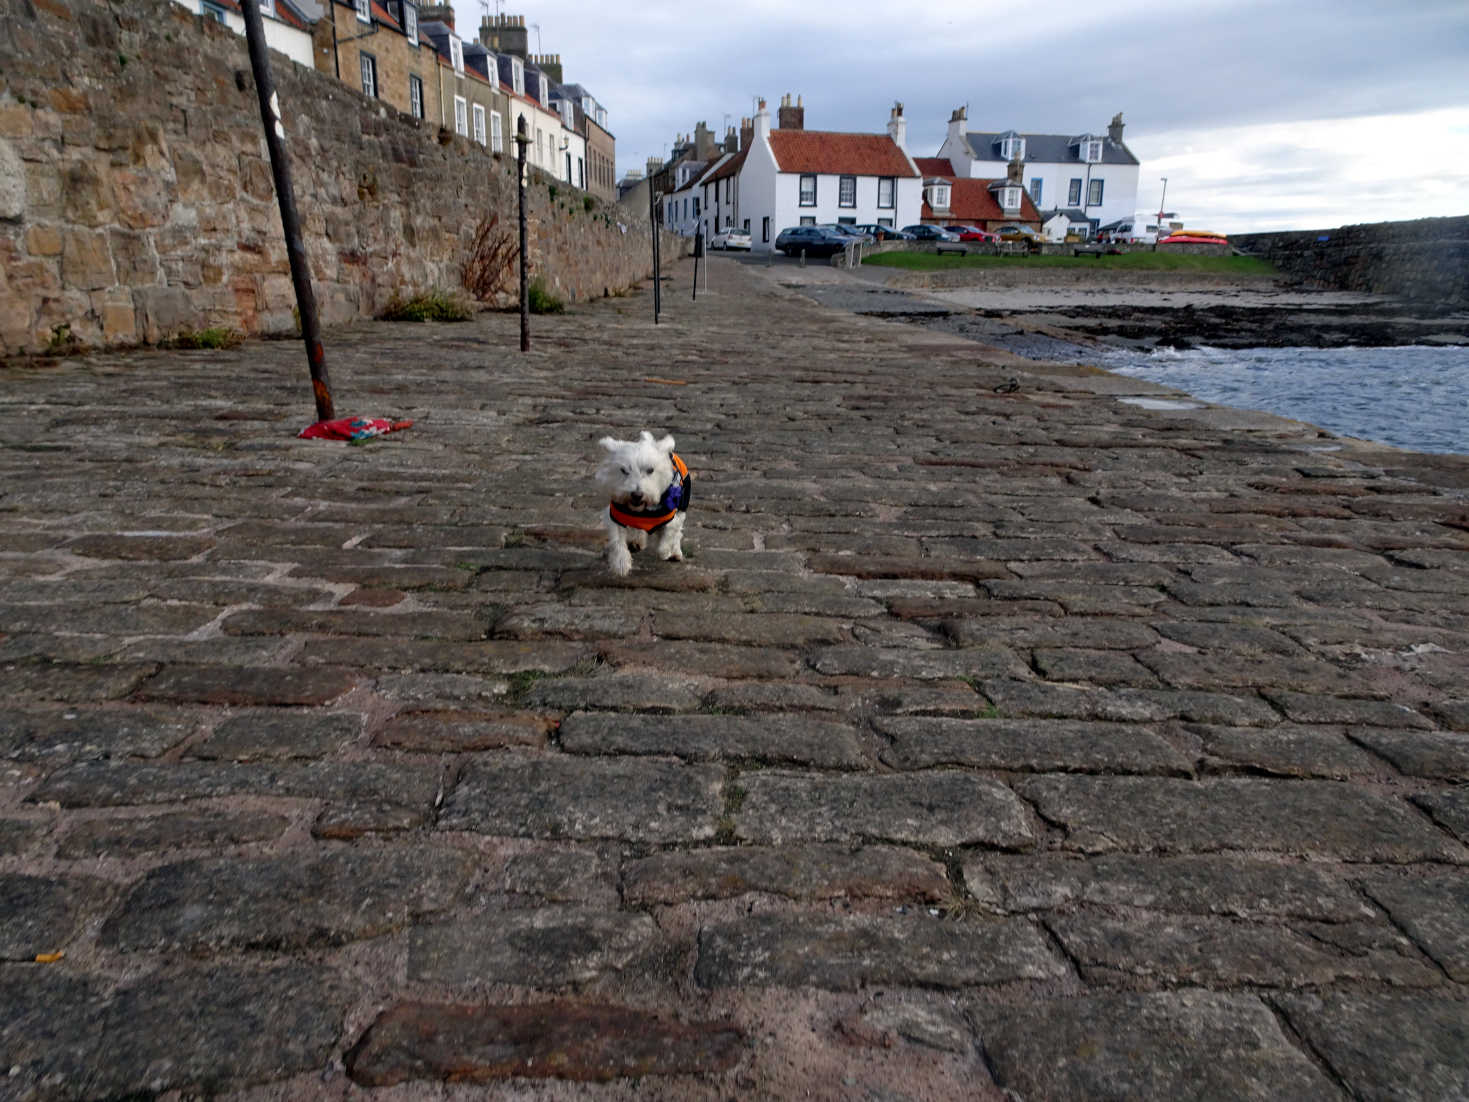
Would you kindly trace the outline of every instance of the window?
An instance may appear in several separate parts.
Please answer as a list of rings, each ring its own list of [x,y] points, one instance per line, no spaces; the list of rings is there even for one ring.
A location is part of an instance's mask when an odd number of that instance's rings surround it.
[[[451,35],[449,40],[452,65],[456,73],[462,74],[464,70],[463,41],[457,36]]]
[[[855,217],[847,216],[849,217],[838,217],[837,221],[839,225],[855,225],[856,221]]]
[[[698,218],[700,214],[700,198],[696,196],[692,198],[692,212],[694,217]]]
[[[458,135],[468,136],[467,110],[467,102],[464,96],[454,95],[455,130]]]
[[[525,92],[524,71],[524,65],[522,60],[518,58],[512,58],[511,62],[512,76],[512,89],[516,95],[524,96]]]
[[[572,175],[572,155],[567,151],[564,155],[565,165],[565,179],[567,183],[571,183],[573,178]]]
[[[405,36],[412,45],[418,45],[418,15],[416,6],[412,3],[405,2],[403,6]]]
[[[750,219],[746,217],[743,221],[742,227],[745,233],[749,233],[751,226]]]
[[[885,218],[881,217],[877,219],[879,225],[890,227],[894,225],[894,220],[890,217]]]
[[[1079,178],[1072,178],[1069,182],[1067,206],[1075,207],[1081,204],[1083,179]]]
[[[482,145],[486,145],[486,117],[484,107],[479,104],[473,104],[473,137],[475,142]]]
[[[930,206],[936,210],[947,210],[950,203],[950,186],[946,184],[935,184],[930,187]]]
[[[367,23],[371,23],[370,4],[370,0],[354,0],[355,13],[358,20]]]
[[[577,186],[583,189],[586,189],[586,182],[585,163],[583,157],[577,157]]]
[[[804,226],[811,226],[815,225],[815,220],[814,216],[802,216],[799,220],[799,225]]]
[[[409,84],[410,114],[417,119],[423,119],[425,115],[423,96],[423,82],[417,75],[409,75]]]
[[[274,0],[260,0],[259,6],[262,14],[272,15],[276,15]]]
[[[877,206],[884,209],[893,209],[895,205],[895,177],[880,177],[878,181]]]
[[[1001,156],[1007,161],[1018,159],[1023,160],[1025,156],[1025,139],[1013,135],[1002,139],[1001,144]]]
[[[813,174],[802,174],[799,180],[799,206],[815,206],[817,202],[817,177]],[[808,224],[803,220],[802,224]]]
[[[375,60],[371,54],[361,53],[359,57],[362,90],[365,95],[376,98],[377,94],[377,72]]]
[[[856,207],[856,175],[840,175],[839,180],[839,207]]]
[[[1021,191],[1019,187],[1010,186],[1000,189],[1001,203],[1002,208],[1008,212],[1017,210],[1021,204]]]
[[[491,148],[492,152],[501,153],[504,149],[504,143],[502,125],[502,117],[499,112],[492,112],[490,118],[490,126]]]
[[[1100,179],[1094,179],[1090,181],[1087,203],[1088,206],[1098,206],[1102,204],[1103,200],[1103,189],[1104,181]]]
[[[1043,187],[1044,182],[1042,178],[1035,178],[1030,181],[1029,192],[1032,200],[1038,207],[1042,201]]]
[[[769,216],[762,217],[761,238],[762,242],[769,242],[770,238],[770,220]]]
[[[208,2],[208,0],[201,0],[200,9],[200,14],[206,18],[211,19],[222,24],[227,24],[225,9],[217,4]]]
[[[1098,139],[1093,139],[1085,142],[1084,159],[1089,163],[1099,163],[1102,158],[1102,142]]]

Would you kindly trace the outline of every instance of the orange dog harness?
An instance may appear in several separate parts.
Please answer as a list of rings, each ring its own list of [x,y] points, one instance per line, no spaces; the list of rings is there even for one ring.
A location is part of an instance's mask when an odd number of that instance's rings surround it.
[[[636,528],[650,533],[671,522],[678,513],[686,511],[691,499],[692,477],[685,464],[675,452],[669,456],[675,471],[675,477],[657,506],[648,510],[629,510],[612,501],[609,506],[609,517],[620,526]]]

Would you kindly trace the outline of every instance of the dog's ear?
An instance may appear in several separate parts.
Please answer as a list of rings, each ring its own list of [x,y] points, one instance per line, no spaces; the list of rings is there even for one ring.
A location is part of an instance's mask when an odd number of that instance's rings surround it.
[[[658,440],[655,445],[657,449],[665,453],[671,454],[675,446],[675,439],[670,435],[665,435],[662,439]],[[650,434],[644,434],[651,436]]]
[[[618,449],[620,442],[611,436],[605,436],[599,440],[600,446],[609,452],[614,452]]]

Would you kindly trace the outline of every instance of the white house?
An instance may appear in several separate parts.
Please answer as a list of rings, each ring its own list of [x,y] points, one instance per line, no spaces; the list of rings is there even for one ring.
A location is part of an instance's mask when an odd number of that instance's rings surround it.
[[[1120,113],[1113,118],[1105,134],[1087,133],[1072,135],[1023,133],[1013,130],[994,132],[967,131],[967,109],[962,106],[953,112],[938,156],[949,160],[957,177],[993,178],[1003,176],[1008,162],[1017,159],[1023,164],[1026,190],[1037,209],[1074,208],[1083,211],[1092,228],[1132,214],[1136,208],[1139,162],[1122,140],[1124,124]]]
[[[684,160],[672,166],[669,179],[674,189],[662,197],[664,227],[670,231],[685,236],[693,236],[701,228],[708,237],[707,216],[704,204],[703,180],[735,156],[730,154],[721,154],[712,162]]]
[[[310,25],[320,13],[313,10],[309,13],[291,0],[259,0],[267,46],[285,55],[308,69],[315,67]],[[193,13],[219,22],[242,36],[245,32],[244,16],[237,0],[173,0]]]
[[[922,178],[905,148],[906,125],[900,104],[895,107],[886,133],[849,133],[805,130],[800,107],[782,103],[783,127],[771,130],[769,113],[763,99],[755,116],[749,146],[727,164],[705,176],[707,232],[737,224],[751,230],[753,251],[769,251],[782,228],[806,224],[847,223],[902,226],[918,222],[922,204]]]

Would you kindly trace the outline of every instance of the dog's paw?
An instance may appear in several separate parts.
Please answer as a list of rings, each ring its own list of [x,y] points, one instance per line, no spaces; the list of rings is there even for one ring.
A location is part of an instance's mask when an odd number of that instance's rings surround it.
[[[634,534],[630,534],[626,540],[627,546],[633,551],[640,552],[646,547],[647,541],[647,533],[642,531],[638,531]]]
[[[621,577],[625,577],[631,572],[632,566],[631,556],[626,547],[619,544],[609,548],[608,557],[608,567],[612,574]]]
[[[684,561],[684,557],[681,548],[675,547],[666,551],[662,556],[665,561]]]

